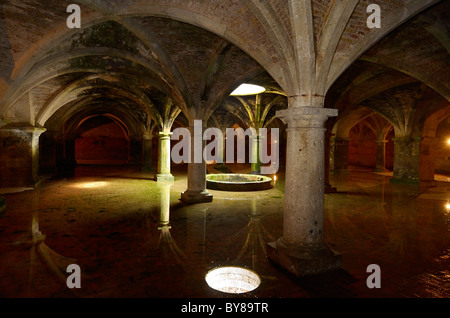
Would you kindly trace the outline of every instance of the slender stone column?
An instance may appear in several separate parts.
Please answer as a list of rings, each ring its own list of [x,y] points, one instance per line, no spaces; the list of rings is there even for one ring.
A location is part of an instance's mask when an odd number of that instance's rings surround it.
[[[159,132],[159,139],[158,162],[158,168],[156,178],[157,181],[172,181],[175,179],[171,173],[170,145],[170,136],[173,134],[169,132]]]
[[[191,144],[190,150],[191,152],[191,161],[188,165],[188,175],[187,190],[181,194],[181,200],[186,203],[191,204],[195,203],[212,202],[213,196],[206,190],[206,163],[203,157],[203,150],[206,142],[203,139],[203,131],[204,127],[200,126],[190,126],[189,129],[191,136],[190,140]],[[199,145],[195,146],[197,142]]]
[[[32,187],[36,186],[38,182],[39,164],[39,136],[47,129],[32,127],[12,127],[10,128],[4,128],[0,129],[0,187]]]
[[[334,144],[335,145],[334,152],[334,168],[333,172],[336,174],[344,174],[348,173],[348,158],[349,144],[349,140],[347,139],[340,139],[336,138]]]
[[[293,107],[276,113],[288,125],[285,190],[283,236],[275,242],[268,243],[267,253],[270,259],[295,275],[300,276],[319,273],[335,269],[341,265],[341,256],[329,248],[323,240],[324,200],[324,124],[328,117],[337,116],[337,110],[317,107]]]
[[[394,167],[393,176],[389,182],[394,183],[419,184],[419,160],[420,138],[400,137],[391,139],[394,141]]]
[[[386,152],[386,143],[389,141],[385,140],[378,140],[376,141],[377,147],[376,167],[375,170],[377,172],[384,172],[388,170],[385,168]]]
[[[257,132],[257,135],[249,138],[252,146],[251,159],[252,163],[251,164],[251,174],[260,174],[261,172],[261,161],[259,155],[259,145],[261,136],[259,136],[259,132]]]

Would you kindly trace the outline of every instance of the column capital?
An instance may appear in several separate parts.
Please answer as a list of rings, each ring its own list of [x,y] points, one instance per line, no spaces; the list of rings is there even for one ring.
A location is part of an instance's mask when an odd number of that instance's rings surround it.
[[[170,140],[170,136],[174,133],[170,132],[161,131],[159,132],[158,133],[159,138],[169,138]]]
[[[338,115],[338,110],[329,108],[317,107],[305,107],[294,107],[277,111],[276,116],[281,119],[284,123],[288,125],[288,128],[324,128],[324,124],[326,120],[330,117],[334,117]]]

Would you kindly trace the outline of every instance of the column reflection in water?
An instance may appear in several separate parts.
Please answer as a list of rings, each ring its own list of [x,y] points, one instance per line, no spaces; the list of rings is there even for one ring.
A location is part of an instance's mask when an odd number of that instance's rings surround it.
[[[186,257],[184,253],[178,246],[172,237],[170,231],[171,228],[170,223],[170,190],[173,184],[173,181],[158,181],[158,188],[160,192],[160,217],[158,229],[160,232],[159,241],[158,239],[157,248],[158,252],[162,254],[163,257],[166,262],[170,262],[175,261],[175,264],[184,266],[185,261]]]
[[[266,243],[274,239],[266,230],[263,226],[261,222],[263,215],[258,211],[257,206],[258,198],[254,197],[250,201],[251,210],[249,214],[250,219],[245,229],[241,230],[237,235],[244,233],[245,237],[241,248],[238,255],[233,263],[237,265],[248,265],[254,270],[259,270],[255,267],[267,258],[266,251]],[[249,262],[251,264],[245,264]]]
[[[39,213],[35,211],[32,213],[31,228],[31,235],[32,245],[30,251],[30,260],[28,294],[33,296],[33,286],[35,286],[36,274],[35,269],[42,260],[61,284],[61,289],[68,290],[76,296],[78,296],[78,290],[74,289],[68,289],[66,284],[67,276],[66,270],[68,265],[73,264],[77,264],[77,259],[68,258],[56,252],[45,243],[46,235],[42,234],[39,228]]]

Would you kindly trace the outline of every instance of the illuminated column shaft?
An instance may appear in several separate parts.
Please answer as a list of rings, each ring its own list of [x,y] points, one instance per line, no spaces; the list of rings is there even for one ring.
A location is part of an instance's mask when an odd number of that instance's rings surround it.
[[[340,266],[340,257],[327,247],[323,240],[324,200],[324,149],[325,131],[324,124],[328,117],[337,115],[337,110],[317,107],[293,107],[276,113],[288,125],[287,146],[284,213],[283,236],[275,242],[268,244],[268,257],[295,275],[301,276],[330,270]]]
[[[172,133],[168,132],[159,132],[159,142],[158,171],[156,177],[156,181],[172,181],[175,179],[171,173],[170,150],[170,137]]]
[[[206,142],[203,139],[203,131],[204,127],[200,126],[190,126],[189,129],[191,136],[190,140],[191,144],[190,150],[191,152],[191,160],[188,164],[188,173],[187,190],[181,194],[181,200],[186,203],[192,204],[194,203],[211,202],[213,197],[206,189],[206,163],[203,157],[203,150]]]
[[[250,138],[251,146],[252,144],[251,159],[251,173],[254,174],[260,174],[261,168],[261,163],[259,155],[259,140],[258,133],[257,135]]]

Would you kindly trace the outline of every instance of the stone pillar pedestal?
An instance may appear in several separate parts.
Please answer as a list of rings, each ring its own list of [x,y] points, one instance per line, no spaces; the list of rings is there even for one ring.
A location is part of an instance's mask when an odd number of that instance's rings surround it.
[[[204,127],[192,126],[189,129],[191,136],[190,141],[191,161],[188,165],[188,171],[187,190],[181,194],[181,200],[186,203],[191,204],[197,203],[212,202],[213,196],[206,190],[206,163],[203,157],[203,150],[206,142],[203,139],[203,131]],[[196,147],[195,142],[199,142],[201,147]],[[195,154],[196,148],[200,153]]]
[[[44,128],[28,127],[13,127],[9,128],[4,128],[0,129],[0,187],[32,187],[36,186],[38,182],[39,164],[39,137],[45,130]]]
[[[387,140],[378,140],[376,141],[377,147],[377,152],[375,172],[384,172],[389,171],[385,168],[386,156],[386,146]]]
[[[287,125],[287,146],[284,217],[283,230],[283,236],[275,242],[268,243],[267,257],[296,276],[301,276],[320,273],[336,269],[341,265],[341,255],[328,247],[323,240],[324,200],[324,124],[328,117],[337,116],[337,110],[314,107],[293,107],[276,113]]]
[[[171,173],[170,142],[172,133],[168,132],[159,132],[159,138],[158,161],[158,168],[156,176],[157,181],[172,181],[175,179]]]
[[[400,138],[391,138],[394,142],[394,167],[393,176],[389,182],[394,183],[419,184],[419,160],[420,138],[398,137]]]
[[[349,144],[349,140],[345,139],[338,139],[336,138],[334,142],[334,171],[333,169],[334,174],[346,174],[349,172],[348,169],[348,158]]]

